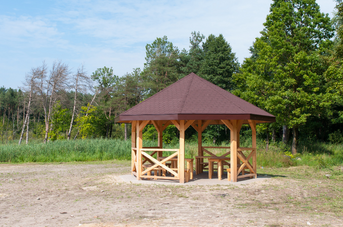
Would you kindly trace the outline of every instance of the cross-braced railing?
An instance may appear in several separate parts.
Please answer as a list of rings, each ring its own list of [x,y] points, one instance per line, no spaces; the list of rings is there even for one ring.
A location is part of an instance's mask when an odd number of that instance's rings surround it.
[[[147,148],[143,148],[139,150],[141,150],[141,154],[142,166],[143,167],[142,171],[140,175],[141,178],[168,179],[179,179],[180,165],[179,163],[180,149],[169,149]],[[160,160],[152,156],[158,152],[175,152],[170,155],[171,156],[166,157],[162,157],[164,158]],[[166,162],[173,161],[179,164],[175,168],[168,166]],[[152,176],[150,172],[154,171],[155,175]],[[144,166],[145,162],[149,162],[150,164]],[[166,176],[168,175],[165,173],[170,173],[170,176]],[[156,176],[158,172],[159,176]],[[147,152],[151,152],[150,154]],[[163,171],[163,176],[162,174]]]
[[[250,159],[252,159],[255,154],[256,156],[256,148],[249,148],[239,147],[237,150],[237,155],[238,159],[243,163],[238,166],[238,169],[237,173],[238,177],[236,178],[253,177],[257,177],[256,169],[252,163],[250,163]],[[250,154],[249,153],[247,157],[243,152],[244,151],[251,151]],[[247,173],[245,172],[245,169],[247,169],[251,172]],[[239,176],[240,173],[242,173],[243,174]]]

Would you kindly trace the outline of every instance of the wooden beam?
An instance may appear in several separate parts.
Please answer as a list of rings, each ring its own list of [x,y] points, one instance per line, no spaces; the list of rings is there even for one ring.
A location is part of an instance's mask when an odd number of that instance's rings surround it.
[[[179,122],[178,122],[175,120],[171,120],[171,121],[178,129],[180,132],[180,127]]]
[[[162,132],[171,124],[173,123],[171,121],[167,121],[163,126],[162,128]]]
[[[233,127],[231,131],[230,132],[232,141],[231,142],[231,147],[230,161],[231,173],[231,181],[233,182],[237,182],[237,120],[232,120],[232,125]]]
[[[179,160],[178,166],[179,180],[180,183],[184,183],[185,169],[185,162],[184,158],[185,154],[185,122],[184,120],[180,120],[179,128],[180,132],[180,138],[179,142],[180,148],[178,160]]]
[[[232,131],[233,130],[233,126],[231,121],[229,120],[220,120]]]
[[[203,132],[207,127],[210,123],[211,121],[212,120],[207,120],[207,122],[206,120],[202,126],[200,124],[199,127],[201,127],[201,131]]]
[[[148,120],[144,120],[146,121],[142,121],[139,125],[139,131],[142,131],[146,125],[151,121]]]
[[[160,133],[161,129],[160,125],[157,123],[159,122],[157,122],[153,120],[151,121],[158,133]]]
[[[202,120],[198,120],[198,131],[197,129],[198,133],[198,156],[202,156],[203,155],[202,146],[202,132],[201,128],[202,124]],[[202,160],[204,159],[196,159],[196,174],[198,174],[202,173],[203,169],[203,164],[199,164],[204,161]]]
[[[199,128],[198,125],[194,122],[190,125],[198,132],[199,132]]]
[[[255,150],[255,151],[252,157],[253,158],[252,165],[255,173],[255,177],[257,177],[256,170],[257,172],[257,154],[256,137],[256,121],[250,120],[248,120],[250,126],[252,131],[252,148],[256,149]]]
[[[176,156],[177,156],[177,153],[175,153],[164,160],[161,161],[161,162],[157,160],[145,152],[142,152],[143,155],[149,159],[154,163],[155,163],[155,165],[147,169],[143,172],[141,173],[144,174],[152,170],[152,169],[158,167],[156,166],[160,166],[165,169],[169,172],[173,174],[173,175],[177,177],[178,175],[178,173],[177,173],[162,163],[163,162],[165,162],[171,159]]]
[[[188,120],[186,124],[185,125],[185,130],[189,129],[187,128],[196,120]]]
[[[140,129],[143,124],[143,121],[142,123],[138,121],[137,120],[136,129],[136,145],[137,151],[136,155],[137,161],[137,169],[136,167],[137,173],[137,180],[141,180],[142,162],[142,157],[141,153],[142,145],[142,130],[140,130]]]
[[[131,160],[131,169],[132,175],[134,170],[138,171],[135,168],[135,160],[136,155],[135,153],[136,151],[132,149],[136,148],[136,125],[137,121],[133,121],[131,125],[131,148],[132,150],[131,155],[132,153]]]

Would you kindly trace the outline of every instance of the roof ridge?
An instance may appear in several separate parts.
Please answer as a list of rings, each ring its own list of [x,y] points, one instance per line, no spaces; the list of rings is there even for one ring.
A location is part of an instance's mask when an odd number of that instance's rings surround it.
[[[185,98],[184,97],[183,102],[181,106],[180,112],[181,114],[183,109],[188,96],[190,88],[192,84],[194,79],[194,74],[193,76],[194,73],[193,72],[189,75],[192,75],[192,78],[188,86],[187,92]]]
[[[181,81],[187,77],[192,74],[192,73],[182,78],[171,84],[165,88],[161,90],[153,95],[142,101],[134,106],[123,112],[120,114],[123,114],[130,110],[132,111],[133,110],[137,108],[137,106],[138,106],[142,103],[146,102],[147,101],[158,94],[165,92],[169,88],[173,85],[176,84]]]
[[[237,105],[228,98],[220,93],[215,89],[211,86],[209,87],[218,94],[225,98],[227,100],[232,104],[238,108],[243,112],[245,112],[241,107]],[[211,85],[217,86],[218,87],[226,92],[230,93],[232,95],[229,91],[227,91],[224,89],[208,81],[203,78],[202,79],[199,75],[198,77],[201,79],[206,83],[206,82],[210,84]]]

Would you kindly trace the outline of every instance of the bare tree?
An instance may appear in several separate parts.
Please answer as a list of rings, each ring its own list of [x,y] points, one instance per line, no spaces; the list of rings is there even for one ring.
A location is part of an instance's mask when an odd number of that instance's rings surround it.
[[[68,78],[70,74],[69,68],[67,65],[60,62],[55,62],[50,72],[49,78],[47,80],[47,69],[45,64],[42,66],[39,79],[39,84],[37,88],[39,92],[44,111],[45,129],[45,135],[44,142],[46,143],[48,139],[48,135],[50,127],[50,120],[51,116],[52,108],[57,98],[58,92],[63,92],[67,88]]]
[[[38,78],[39,74],[40,68],[33,68],[30,73],[26,76],[26,80],[25,84],[29,91],[29,97],[26,115],[24,120],[23,123],[22,129],[19,141],[19,144],[22,144],[21,143],[25,129],[25,127],[27,127],[26,142],[26,144],[28,144],[29,122],[30,109],[32,100],[32,97],[34,92],[36,80]]]
[[[74,78],[73,78],[75,82],[74,85],[74,89],[75,89],[73,109],[72,116],[68,133],[68,140],[70,140],[71,134],[72,129],[76,112],[77,98],[78,91],[81,90],[82,92],[86,92],[89,89],[91,89],[91,80],[86,74],[84,71],[83,65],[77,72],[74,76]]]

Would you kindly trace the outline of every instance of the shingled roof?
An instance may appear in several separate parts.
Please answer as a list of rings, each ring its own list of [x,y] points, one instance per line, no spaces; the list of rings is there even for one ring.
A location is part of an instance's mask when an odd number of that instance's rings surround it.
[[[274,122],[276,117],[244,100],[217,86],[209,82],[193,73],[192,73],[176,82],[135,106],[119,115],[119,122],[127,122],[135,120],[218,120],[225,119],[258,120],[262,122]]]

